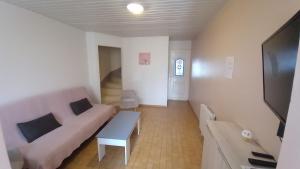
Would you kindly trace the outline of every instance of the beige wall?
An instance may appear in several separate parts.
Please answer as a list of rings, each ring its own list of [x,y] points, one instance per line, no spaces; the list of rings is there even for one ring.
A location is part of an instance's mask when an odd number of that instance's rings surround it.
[[[97,49],[99,49],[98,53],[99,51],[100,73],[100,77],[101,81],[111,72],[117,69],[121,68],[121,48],[105,47],[102,46]]]
[[[226,3],[224,7],[201,33],[193,43],[192,52],[192,64],[190,96],[190,101],[195,112],[199,112],[200,103],[208,104],[217,115],[218,119],[232,121],[237,123],[243,127],[253,130],[258,141],[265,149],[277,157],[280,149],[280,142],[276,135],[276,133],[279,121],[276,117],[263,101],[263,91],[261,53],[261,44],[265,40],[280,27],[300,9],[300,0],[250,0],[246,1],[236,0],[231,0]],[[226,79],[223,74],[225,58],[229,56],[234,56],[235,60],[233,79]]]

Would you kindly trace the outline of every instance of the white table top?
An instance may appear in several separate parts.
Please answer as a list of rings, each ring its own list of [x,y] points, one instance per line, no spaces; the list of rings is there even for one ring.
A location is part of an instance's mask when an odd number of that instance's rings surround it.
[[[138,121],[140,117],[141,112],[125,111],[121,111],[98,133],[96,137],[99,138],[111,139],[122,140],[127,140],[130,136]]]

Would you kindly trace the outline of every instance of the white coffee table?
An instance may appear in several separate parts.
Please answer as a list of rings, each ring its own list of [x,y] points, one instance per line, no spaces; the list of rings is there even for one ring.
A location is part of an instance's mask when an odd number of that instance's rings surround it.
[[[127,165],[130,155],[130,137],[135,127],[137,126],[138,132],[138,136],[140,132],[140,112],[122,111],[121,111],[97,134],[96,139],[97,137],[98,151],[99,161],[101,161],[105,154],[105,145],[107,145],[120,146],[125,147],[125,165]]]

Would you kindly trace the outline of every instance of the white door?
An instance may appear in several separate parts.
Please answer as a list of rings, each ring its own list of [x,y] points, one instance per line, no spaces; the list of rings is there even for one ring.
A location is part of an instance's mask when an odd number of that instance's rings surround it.
[[[190,49],[174,49],[170,48],[169,67],[169,82],[168,99],[173,100],[188,100],[189,89],[190,69],[190,53],[191,53]]]

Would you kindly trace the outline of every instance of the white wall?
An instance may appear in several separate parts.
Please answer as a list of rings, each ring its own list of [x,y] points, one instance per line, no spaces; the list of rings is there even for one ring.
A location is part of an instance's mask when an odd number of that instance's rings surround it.
[[[86,48],[85,33],[79,30],[50,19],[35,13],[1,2],[0,3],[0,18],[1,22],[0,37],[0,94],[0,105],[33,95],[61,89],[79,86],[87,86],[88,80]]]
[[[100,80],[102,81],[111,71],[111,67],[110,63],[111,61],[109,49],[108,47],[99,47],[98,49],[99,57],[100,73]]]
[[[166,36],[162,36],[158,37],[143,37],[127,38],[123,38],[122,51],[122,69],[123,89],[132,89],[136,91],[140,99],[140,104],[154,105],[158,105],[167,106],[167,100],[168,78],[168,58],[169,38]],[[139,65],[138,60],[138,56],[140,52],[150,52],[151,56],[150,65]]]
[[[122,76],[123,88],[136,90],[140,98],[141,104],[158,105],[167,106],[168,63],[168,37],[164,36],[158,37],[145,37],[125,38],[93,32],[88,32],[86,35],[86,39],[88,52],[89,78],[90,85],[94,96],[94,100],[101,102],[99,67],[98,46],[104,46],[121,48],[122,72]],[[138,52],[151,52],[151,65],[147,66],[138,65]]]
[[[192,41],[190,40],[171,40],[169,44],[169,48],[170,52],[172,50],[191,50]]]
[[[293,87],[290,106],[289,109],[285,132],[281,149],[277,168],[280,169],[298,169],[299,167],[300,153],[300,132],[299,128],[300,110],[300,103],[299,105],[300,99],[300,42],[299,44],[297,62],[294,78]]]
[[[0,38],[0,105],[15,101],[30,96],[71,87],[82,86],[88,86],[88,80],[87,63],[86,48],[85,33],[81,31],[35,13],[1,2],[0,3],[0,17],[1,23]],[[10,168],[1,128],[0,125],[0,169],[8,169]]]
[[[100,46],[98,49],[99,55],[100,73],[100,77],[101,81],[111,72],[117,69],[121,68],[121,52],[120,48],[116,48]]]
[[[121,49],[119,48],[110,48],[110,53],[111,61],[110,59],[111,65],[110,63],[111,71],[112,71],[116,70],[120,68],[121,68]]]
[[[122,38],[120,37],[105,34],[92,32],[87,32],[86,35],[87,52],[88,58],[88,66],[89,78],[90,94],[95,102],[101,103],[101,91],[100,80],[99,71],[100,73],[99,64],[99,59],[98,46],[105,46],[112,47],[121,48],[122,44]]]
[[[4,140],[3,135],[2,127],[1,126],[1,122],[0,125],[0,169],[9,169],[11,168],[7,153],[7,151]]]

